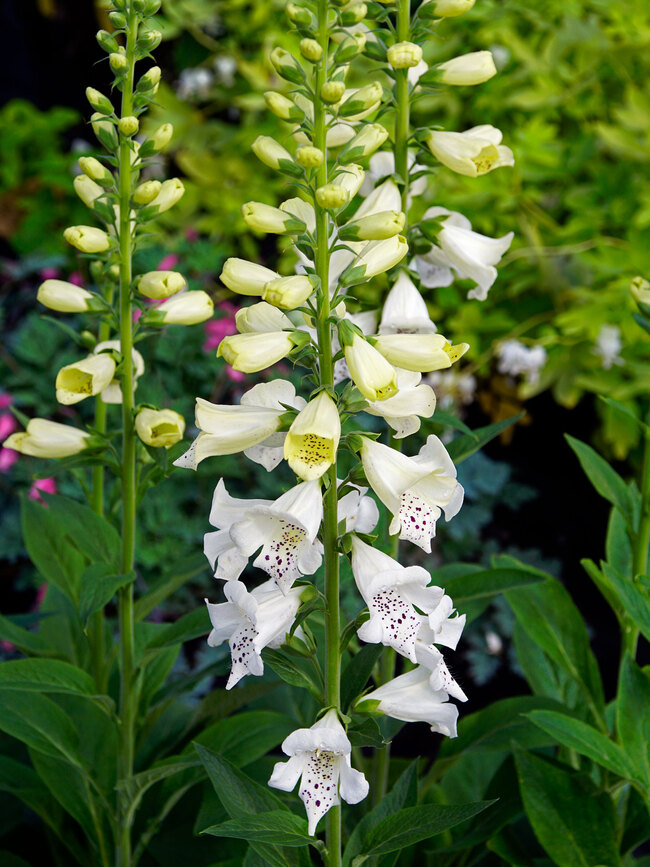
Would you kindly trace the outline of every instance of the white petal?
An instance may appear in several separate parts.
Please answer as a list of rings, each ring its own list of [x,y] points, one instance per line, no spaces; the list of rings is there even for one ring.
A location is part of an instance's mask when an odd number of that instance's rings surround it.
[[[279,762],[275,764],[272,774],[268,782],[268,785],[286,792],[292,791],[295,787],[303,771],[305,763],[305,759],[303,755],[292,756],[287,762]]]
[[[260,444],[244,450],[244,455],[250,460],[261,465],[269,472],[281,463],[284,457],[284,442],[286,438],[286,432],[277,432],[269,437]]]
[[[328,811],[331,807],[339,804],[338,787],[339,767],[341,763],[341,757],[327,751],[318,751],[311,754],[307,760],[303,770],[299,795],[305,805],[308,821],[308,833],[313,836],[319,821]]]
[[[363,773],[352,768],[349,755],[340,764],[340,769],[339,792],[342,799],[350,804],[357,804],[367,796],[369,789],[369,785]]]

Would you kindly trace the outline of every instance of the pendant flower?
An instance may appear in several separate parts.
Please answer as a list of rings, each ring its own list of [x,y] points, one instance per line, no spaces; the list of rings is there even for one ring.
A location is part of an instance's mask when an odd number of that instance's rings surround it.
[[[319,821],[331,807],[339,804],[341,798],[350,804],[358,803],[368,795],[369,786],[363,774],[351,767],[351,745],[335,710],[331,709],[310,728],[298,729],[287,737],[282,745],[283,752],[290,757],[288,762],[277,762],[268,785],[288,792],[293,790],[297,782],[301,781],[299,795],[304,804],[307,813],[309,834],[313,836]]]
[[[421,418],[429,418],[433,415],[436,405],[436,396],[433,390],[429,385],[421,383],[421,373],[396,368],[397,380],[397,393],[385,400],[372,401],[363,410],[372,415],[383,417],[395,432],[395,438],[400,439],[404,438],[419,430],[421,425]]]
[[[382,444],[364,437],[361,452],[362,464],[368,481],[379,498],[394,515],[388,530],[392,534],[399,532],[399,537],[412,542],[427,552],[431,552],[431,538],[435,535],[436,523],[443,509],[446,520],[450,520],[459,512],[464,496],[463,489],[456,480],[456,469],[440,439],[431,434],[417,456],[409,457]]]
[[[479,125],[461,133],[435,130],[429,133],[426,143],[433,156],[442,164],[459,174],[472,177],[483,175],[499,167],[514,165],[514,157],[511,148],[501,145],[502,137],[501,131],[490,125]]]
[[[284,445],[284,456],[296,475],[306,481],[318,480],[335,461],[341,432],[341,425],[338,407],[326,391],[322,391],[302,409],[289,428]]]
[[[434,334],[437,330],[436,326],[430,318],[426,304],[421,294],[406,271],[401,271],[398,278],[393,285],[384,303],[379,329],[379,334]]]
[[[230,676],[226,686],[228,690],[235,686],[246,674],[263,675],[264,668],[261,653],[264,648],[281,646],[294,620],[301,603],[302,587],[296,588],[285,594],[279,591],[270,579],[249,593],[243,583],[237,581],[225,582],[224,591],[228,602],[213,605],[205,599],[213,629],[208,638],[208,646],[216,647],[228,640],[230,646],[232,663]]]

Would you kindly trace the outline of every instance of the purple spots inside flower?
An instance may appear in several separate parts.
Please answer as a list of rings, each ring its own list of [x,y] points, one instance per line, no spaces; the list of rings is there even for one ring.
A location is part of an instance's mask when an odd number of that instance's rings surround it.
[[[431,539],[435,534],[436,522],[440,514],[440,509],[431,505],[408,489],[401,497],[398,516],[401,527],[400,538],[410,541],[429,553],[431,549]]]
[[[231,655],[231,673],[226,688],[230,689],[243,677],[249,673],[257,675],[262,674],[263,666],[261,659],[254,646],[254,641],[258,632],[251,622],[236,631],[229,640]]]
[[[299,464],[307,470],[328,466],[333,462],[335,457],[333,439],[322,437],[312,433],[307,433],[299,437],[294,435],[292,445],[292,460],[295,465]]]
[[[327,813],[330,807],[340,802],[337,794],[340,757],[331,752],[318,750],[310,755],[304,767],[299,794],[305,806],[309,822],[310,833],[313,833],[319,820]]]
[[[265,571],[276,583],[279,589],[286,593],[296,579],[302,574],[297,565],[301,550],[306,540],[306,533],[304,529],[296,525],[283,521],[278,521],[278,530],[270,541],[265,544],[254,564]]]
[[[399,592],[397,587],[382,591],[372,597],[370,608],[372,616],[377,616],[381,619],[383,635],[382,643],[395,649],[404,655],[414,660],[414,643],[422,622],[422,617],[416,613],[413,607]]]

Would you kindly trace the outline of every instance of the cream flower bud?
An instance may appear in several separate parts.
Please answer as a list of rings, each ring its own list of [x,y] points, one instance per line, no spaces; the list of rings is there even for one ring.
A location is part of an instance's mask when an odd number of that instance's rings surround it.
[[[65,405],[75,404],[89,396],[95,396],[105,389],[112,381],[117,367],[114,360],[109,354],[103,353],[97,355],[93,355],[74,363],[61,368],[56,377],[56,397],[58,402]]]
[[[308,27],[313,23],[314,19],[312,14],[306,7],[298,5],[292,2],[286,3],[285,11],[289,19],[293,22],[302,26]]]
[[[165,325],[192,325],[205,321],[213,315],[214,307],[212,300],[207,293],[201,290],[195,290],[181,293],[168,299],[155,309],[147,312],[142,318],[145,324],[157,324],[161,322]]]
[[[502,139],[501,131],[489,125],[482,125],[460,133],[441,131],[432,131],[427,138],[426,143],[434,157],[441,163],[459,174],[474,177],[487,173],[501,166],[514,166],[514,158],[511,150],[507,147],[499,145]]]
[[[377,82],[373,82],[355,91],[352,91],[348,97],[344,99],[339,109],[339,114],[344,117],[352,118],[357,115],[366,112],[370,112],[379,106],[383,93],[381,85]]]
[[[316,199],[319,206],[325,209],[336,209],[341,208],[346,205],[349,199],[349,192],[341,186],[334,183],[330,183],[316,189]]]
[[[478,51],[456,57],[437,66],[432,71],[436,80],[448,85],[477,85],[485,82],[494,76],[497,72],[491,51]],[[422,79],[428,83],[431,74],[427,73]]]
[[[271,168],[283,171],[295,176],[303,174],[300,168],[293,159],[290,153],[281,145],[271,137],[261,135],[256,138],[252,145],[252,150],[261,162]]]
[[[388,49],[387,54],[388,63],[394,69],[402,69],[415,67],[421,62],[423,54],[422,48],[414,43],[406,41],[395,44]]]
[[[103,186],[108,187],[112,186],[114,182],[113,175],[100,161],[93,157],[81,157],[78,162],[81,170],[87,177]]]
[[[301,275],[281,277],[269,281],[265,286],[262,295],[263,300],[279,308],[290,310],[300,306],[310,297],[314,290],[311,280],[307,276]]]
[[[114,123],[106,119],[102,113],[96,112],[91,117],[91,122],[93,130],[97,138],[104,147],[110,151],[117,149],[119,142]]]
[[[341,275],[340,280],[341,284],[348,286],[364,281],[389,270],[401,261],[408,252],[408,245],[404,236],[397,235],[386,240],[369,242],[362,250],[360,254],[345,270]]]
[[[131,115],[120,118],[118,122],[118,126],[119,130],[124,136],[129,137],[138,133],[139,129],[139,120],[134,116]]]
[[[341,12],[341,24],[345,27],[360,23],[367,16],[368,8],[366,4],[362,2],[354,2],[345,7]]]
[[[44,458],[62,458],[74,455],[88,447],[90,436],[87,432],[74,427],[35,417],[28,422],[26,431],[12,434],[3,443],[3,447],[13,449],[26,455]]]
[[[241,333],[251,333],[272,332],[293,329],[293,325],[286,315],[274,306],[263,301],[249,306],[240,308],[237,312],[235,317],[237,329]]]
[[[137,90],[141,92],[146,91],[155,90],[158,86],[161,79],[161,69],[157,66],[152,66],[139,80],[137,86]]]
[[[286,436],[284,447],[284,456],[294,472],[305,481],[311,481],[320,478],[335,461],[341,432],[341,424],[337,406],[328,393],[322,390],[295,418]]]
[[[138,292],[146,297],[153,299],[165,299],[174,295],[186,287],[186,281],[181,273],[174,271],[153,271],[143,274],[139,279],[137,285]]]
[[[226,336],[219,345],[217,352],[217,357],[222,357],[236,370],[246,373],[253,373],[264,369],[276,363],[292,351],[294,344],[288,332],[282,331],[275,332],[248,333]]]
[[[160,190],[156,197],[150,202],[149,207],[158,207],[158,213],[165,212],[175,205],[180,200],[184,194],[185,190],[183,183],[177,177],[163,182]]]
[[[104,189],[85,174],[80,174],[75,177],[73,182],[74,190],[82,202],[88,207],[92,209],[97,199],[104,194]]]
[[[270,59],[276,71],[280,76],[293,83],[299,84],[304,81],[304,72],[301,66],[289,52],[281,48],[277,47],[271,52]]]
[[[138,185],[134,191],[133,198],[134,203],[138,205],[146,205],[151,203],[159,194],[162,186],[161,182],[157,180],[149,180]]]
[[[317,62],[322,56],[322,47],[317,40],[310,38],[305,38],[300,41],[300,50],[303,57],[313,63]]]
[[[387,239],[399,234],[404,228],[406,218],[404,212],[388,211],[383,211],[348,223],[339,230],[339,239],[348,241],[381,240]]]
[[[247,225],[255,231],[278,234],[302,234],[305,230],[305,224],[293,215],[278,208],[257,202],[248,202],[242,206],[242,215]]]
[[[294,197],[285,201],[280,204],[280,209],[293,215],[298,219],[305,223],[307,230],[313,234],[316,229],[316,220],[314,206],[298,197]]]
[[[109,249],[110,245],[110,239],[106,232],[96,227],[80,225],[70,227],[65,230],[63,234],[66,241],[80,251],[86,253],[94,253],[103,252]]]
[[[379,124],[366,124],[344,147],[338,157],[339,163],[343,165],[373,154],[388,138],[388,133],[386,129]]]
[[[89,86],[86,90],[86,97],[93,109],[94,109],[102,115],[109,115],[113,114],[113,106],[110,100],[99,91]]]
[[[282,120],[299,122],[304,118],[304,114],[301,109],[296,106],[294,102],[285,96],[275,91],[268,91],[264,93],[264,98],[268,108],[271,112]]]
[[[159,126],[145,143],[146,144],[150,143],[154,150],[155,153],[165,148],[169,143],[173,135],[173,127],[171,123],[166,123]]]
[[[334,185],[338,186],[347,191],[349,200],[351,200],[356,196],[364,181],[365,177],[365,173],[361,166],[354,164],[349,164],[342,168],[337,174],[332,182]]]
[[[341,42],[335,54],[334,63],[338,65],[347,63],[363,51],[366,44],[366,37],[361,31],[352,35],[346,36]]]
[[[633,278],[630,284],[630,292],[635,301],[639,304],[650,307],[650,282],[640,276]]]
[[[91,303],[97,298],[91,292],[76,285],[62,280],[48,279],[40,285],[37,295],[37,300],[49,309],[64,313],[85,312],[91,309]]]
[[[182,439],[185,428],[185,420],[180,414],[170,409],[156,410],[145,408],[137,413],[135,420],[135,431],[142,442],[153,447],[162,447],[169,448]]]
[[[119,75],[123,75],[128,65],[128,62],[125,54],[119,51],[109,54],[109,61],[112,71]]]
[[[320,91],[320,95],[323,101],[329,104],[336,104],[342,99],[345,92],[345,83],[342,81],[328,81],[323,84]]]
[[[431,17],[443,18],[456,17],[463,14],[468,11],[474,6],[475,0],[428,0],[420,9],[426,9],[426,14],[430,13]]]
[[[253,262],[233,257],[226,260],[220,278],[221,282],[229,289],[237,294],[255,296],[261,296],[267,283],[281,276],[277,272]]]
[[[339,325],[339,337],[344,349],[344,356],[352,379],[361,393],[368,401],[372,402],[385,400],[397,394],[397,373],[390,363],[367,341],[362,336],[350,329],[346,332],[344,319]]]
[[[429,372],[450,367],[454,361],[458,360],[469,348],[468,344],[451,345],[443,335],[437,334],[383,334],[373,339],[374,346],[391,364],[407,370],[419,372]]]
[[[319,149],[310,145],[304,145],[297,148],[295,156],[297,162],[302,166],[308,168],[317,168],[322,164],[324,157],[323,152]]]

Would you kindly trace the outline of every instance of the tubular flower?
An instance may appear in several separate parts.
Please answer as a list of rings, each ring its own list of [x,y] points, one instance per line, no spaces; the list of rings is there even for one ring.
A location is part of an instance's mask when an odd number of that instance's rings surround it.
[[[477,85],[485,82],[494,76],[497,72],[491,51],[477,51],[453,58],[437,66],[435,70],[436,77],[443,83],[450,85]]]
[[[91,305],[97,297],[87,290],[69,282],[56,279],[48,279],[43,282],[38,289],[37,300],[49,309],[64,313],[85,312],[92,309]]]
[[[309,834],[313,836],[319,821],[332,807],[338,805],[341,798],[352,805],[364,799],[368,793],[369,787],[364,775],[351,767],[351,746],[334,708],[330,710],[310,728],[298,729],[287,737],[282,745],[283,752],[290,757],[288,762],[277,762],[269,781],[270,786],[286,791],[292,791],[300,779],[299,795],[304,804],[307,813]]]
[[[200,323],[210,318],[214,311],[213,301],[207,293],[201,290],[181,292],[167,299],[157,307],[146,312],[141,320],[147,324],[156,325],[183,325],[187,326]]]
[[[236,258],[228,258],[224,264],[220,279],[229,290],[241,295],[261,296],[265,286],[268,282],[281,277],[278,273],[256,263]]]
[[[276,278],[270,281],[265,285],[262,295],[263,300],[277,307],[288,310],[294,309],[304,303],[313,293],[314,287],[310,279],[303,275],[296,275]]]
[[[412,542],[427,552],[431,552],[431,538],[435,535],[436,523],[443,509],[447,520],[451,520],[461,508],[464,496],[463,489],[456,480],[456,469],[440,439],[434,435],[430,435],[417,456],[409,457],[382,444],[364,437],[361,449],[361,459],[366,476],[375,493],[393,515],[389,530],[391,534],[400,533],[399,537]]]
[[[432,334],[436,332],[436,326],[430,318],[426,304],[421,294],[412,281],[406,271],[401,271],[398,278],[393,285],[384,303],[379,330],[379,334]]]
[[[450,285],[453,280],[453,270],[459,279],[471,279],[478,285],[468,292],[468,298],[484,300],[498,275],[495,267],[511,245],[514,236],[512,232],[500,238],[493,239],[473,231],[470,221],[459,213],[436,207],[428,210],[425,214],[425,219],[429,218],[444,217],[437,235],[437,244],[426,255],[416,258],[416,265],[424,286],[431,288],[439,286]]]
[[[246,373],[258,372],[274,364],[289,354],[295,346],[289,333],[285,331],[272,331],[270,332],[247,333],[227,336],[220,343],[217,352],[217,357],[222,357],[236,370]]]
[[[374,346],[391,364],[404,369],[419,372],[429,372],[449,367],[463,355],[469,349],[469,345],[465,343],[452,346],[442,334],[381,334],[373,339]]]
[[[66,241],[80,251],[86,253],[96,253],[103,252],[109,249],[110,245],[110,239],[106,232],[96,227],[80,225],[67,228],[64,232],[64,237]]]
[[[277,462],[268,467],[260,456],[254,457],[246,451],[266,444],[279,428],[286,410],[283,404],[299,409],[306,404],[303,398],[297,397],[292,383],[282,379],[256,385],[242,396],[240,406],[214,404],[202,398],[196,398],[196,426],[201,431],[188,451],[175,461],[173,465],[195,470],[199,463],[207,457],[237,453],[243,451],[251,458],[271,469]]]
[[[408,251],[408,245],[405,238],[399,234],[386,240],[372,241],[365,245],[362,251],[357,257],[343,272],[340,277],[341,283],[346,286],[362,282],[389,270],[401,261]]]
[[[343,345],[345,359],[350,376],[363,396],[370,402],[384,401],[394,396],[398,392],[397,377],[397,372],[378,350],[373,347],[364,337],[355,332],[351,332],[351,337],[340,338]]]
[[[429,133],[426,143],[433,156],[444,165],[459,174],[474,177],[485,174],[499,167],[514,165],[514,157],[510,148],[501,145],[502,137],[501,131],[490,125],[481,125],[461,133],[435,130]]]
[[[263,301],[249,306],[240,308],[235,315],[236,326],[240,333],[259,333],[276,332],[294,328],[290,319],[276,307]]]
[[[11,434],[3,443],[3,448],[12,449],[26,455],[45,458],[62,458],[74,455],[82,451],[90,445],[90,434],[74,427],[39,418],[29,420],[25,431]]]
[[[145,408],[138,412],[135,419],[135,431],[142,442],[153,447],[162,447],[169,448],[182,439],[185,427],[185,421],[180,414],[170,409],[156,410]]]
[[[436,397],[434,391],[429,385],[421,383],[421,374],[406,370],[396,369],[398,393],[385,400],[371,402],[363,410],[372,415],[383,417],[394,431],[397,440],[411,435],[421,428],[421,418],[430,418],[434,413],[436,405]]]
[[[121,385],[119,379],[113,379],[102,391],[100,395],[103,402],[111,405],[122,403],[122,396]],[[140,352],[136,349],[132,349],[133,369],[133,385],[134,391],[137,386],[138,379],[144,374],[145,367],[144,360]],[[119,340],[110,340],[98,343],[93,350],[96,355],[102,353],[106,350],[113,350],[121,354],[121,344]]]
[[[225,688],[229,690],[247,674],[262,676],[264,669],[261,653],[265,647],[279,647],[285,640],[297,613],[304,588],[297,588],[285,594],[279,592],[272,581],[267,581],[249,593],[241,582],[231,581],[224,584],[224,592],[228,601],[220,604],[206,603],[213,628],[208,637],[208,646],[216,647],[228,640],[231,652],[231,673]]]
[[[303,408],[293,422],[288,432],[284,446],[284,456],[296,475],[307,481],[319,479],[335,461],[341,432],[341,425],[337,405],[326,391],[322,391]]]
[[[61,368],[56,377],[56,397],[58,402],[65,405],[76,404],[87,397],[96,395],[103,391],[112,381],[117,365],[111,356],[103,353],[98,355],[91,355],[84,359]]]

